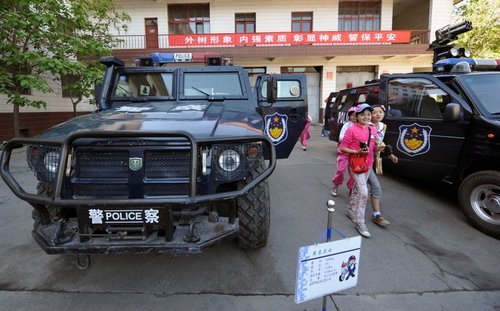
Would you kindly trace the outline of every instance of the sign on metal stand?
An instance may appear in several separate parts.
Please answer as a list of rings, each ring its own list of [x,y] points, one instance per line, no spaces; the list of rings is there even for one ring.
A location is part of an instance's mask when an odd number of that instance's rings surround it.
[[[332,230],[333,208],[334,204],[333,200],[329,200],[327,205],[328,207],[328,213],[327,242],[301,247],[298,253],[298,263],[295,296],[295,303],[300,303],[317,298],[323,297],[323,310],[326,310],[326,295],[328,295],[357,285],[360,259],[361,237],[359,236],[335,241],[331,241],[332,235]]]

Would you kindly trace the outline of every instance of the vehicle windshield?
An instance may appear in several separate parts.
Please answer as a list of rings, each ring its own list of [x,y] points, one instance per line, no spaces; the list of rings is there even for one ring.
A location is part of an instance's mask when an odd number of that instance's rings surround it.
[[[500,114],[500,105],[498,105],[498,90],[500,90],[500,73],[496,74],[470,75],[463,77],[463,81],[471,90],[474,94],[479,100],[481,105],[488,113],[493,114]]]
[[[172,73],[124,73],[119,76],[112,94],[115,97],[122,98],[151,96],[156,97],[166,97],[172,95],[172,84],[173,78]]]
[[[242,87],[238,72],[186,72],[184,75],[184,88],[183,92],[186,97],[196,97],[221,96],[225,97],[230,96],[242,96],[243,94]]]

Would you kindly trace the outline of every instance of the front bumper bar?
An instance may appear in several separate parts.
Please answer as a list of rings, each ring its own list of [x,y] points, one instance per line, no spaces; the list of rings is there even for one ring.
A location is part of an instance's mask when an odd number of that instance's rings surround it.
[[[230,223],[227,218],[221,217],[217,223],[210,222],[206,216],[199,216],[192,221],[196,224],[195,231],[199,241],[186,241],[186,237],[190,234],[190,226],[177,226],[171,241],[166,241],[164,236],[158,236],[157,232],[152,233],[146,237],[131,237],[127,239],[115,239],[111,236],[103,235],[99,237],[93,237],[85,242],[80,242],[81,234],[76,233],[68,239],[62,241],[58,241],[58,232],[60,228],[58,224],[51,224],[38,229],[33,230],[32,235],[35,240],[47,254],[63,254],[74,255],[97,254],[135,254],[158,253],[185,254],[183,253],[201,253],[204,248],[211,246],[219,242],[223,239],[236,237],[239,232],[239,222]],[[65,230],[75,229],[78,225],[76,219],[72,219],[65,223]]]
[[[162,207],[170,205],[186,205],[232,199],[246,194],[257,185],[269,177],[276,167],[276,156],[274,147],[271,141],[264,135],[233,138],[216,138],[212,137],[196,139],[190,134],[184,131],[166,132],[130,131],[78,131],[70,134],[63,142],[44,139],[16,138],[11,140],[6,144],[0,160],[0,174],[6,183],[16,196],[32,204],[39,204],[63,207],[143,207]],[[184,137],[189,140],[193,151],[191,157],[191,178],[189,196],[183,197],[136,199],[66,199],[62,197],[63,182],[68,160],[68,153],[74,141],[81,138],[139,138]],[[262,173],[244,187],[238,190],[212,194],[196,195],[196,187],[198,160],[197,154],[198,144],[203,143],[245,143],[262,141],[268,152],[269,165]],[[58,172],[55,182],[54,192],[51,197],[43,196],[26,192],[19,184],[11,174],[9,165],[12,151],[25,145],[43,145],[61,148],[61,153]]]

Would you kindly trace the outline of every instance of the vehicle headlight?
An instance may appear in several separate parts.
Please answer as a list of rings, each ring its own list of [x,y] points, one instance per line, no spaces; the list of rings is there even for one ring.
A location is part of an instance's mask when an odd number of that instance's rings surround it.
[[[467,58],[471,57],[471,51],[468,49],[463,49],[463,53],[462,51],[463,56]]]
[[[45,154],[43,159],[43,163],[46,169],[51,173],[56,173],[58,169],[60,157],[60,153],[52,151]]]
[[[218,164],[221,169],[227,172],[232,172],[239,168],[239,167],[241,163],[240,156],[238,152],[232,149],[227,149],[220,153],[218,160]]]
[[[29,145],[27,151],[27,161],[30,168],[35,174],[35,175],[39,181],[53,182],[55,179],[59,168],[59,164],[61,153],[61,148],[59,147],[48,146],[38,145]]]

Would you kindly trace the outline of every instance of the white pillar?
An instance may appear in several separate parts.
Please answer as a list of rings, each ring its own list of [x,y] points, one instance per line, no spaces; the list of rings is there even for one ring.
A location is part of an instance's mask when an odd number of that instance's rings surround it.
[[[449,24],[452,18],[453,6],[453,0],[430,0],[429,7],[429,20],[430,38],[430,42],[435,41],[435,31]]]

